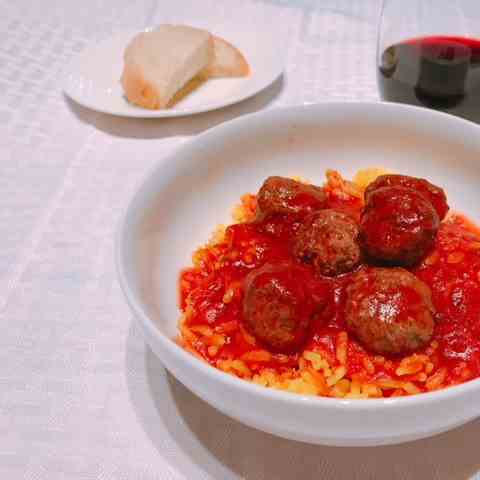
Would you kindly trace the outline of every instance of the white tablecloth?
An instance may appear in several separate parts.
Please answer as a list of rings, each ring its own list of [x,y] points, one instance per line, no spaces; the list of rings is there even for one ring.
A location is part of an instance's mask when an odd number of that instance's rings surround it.
[[[158,359],[146,348],[116,283],[112,250],[116,223],[133,190],[152,165],[181,142],[210,127],[237,116],[260,109],[332,99],[376,99],[374,56],[379,0],[274,0],[255,4],[241,0],[174,1],[128,0],[53,1],[0,0],[0,322],[0,479],[254,479],[445,479],[474,477],[480,469],[480,421],[441,436],[401,446],[359,449],[324,448],[283,440],[246,427],[226,417],[201,401],[166,373]],[[286,76],[257,97],[224,110],[187,118],[149,121],[117,118],[86,110],[65,98],[61,90],[61,72],[66,62],[89,42],[125,28],[141,28],[151,23],[175,19],[199,19],[208,14],[216,22],[239,20],[242,15],[288,25],[291,32]]]

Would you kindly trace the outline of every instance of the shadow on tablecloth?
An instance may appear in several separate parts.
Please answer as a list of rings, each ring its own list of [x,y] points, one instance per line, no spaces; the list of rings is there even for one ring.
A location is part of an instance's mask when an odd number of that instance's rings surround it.
[[[281,75],[277,80],[260,92],[250,98],[228,107],[204,113],[181,117],[144,119],[140,118],[125,118],[93,111],[78,104],[64,94],[64,98],[66,105],[72,114],[81,122],[89,124],[111,136],[135,139],[159,139],[180,136],[189,136],[196,135],[210,128],[237,117],[264,109],[270,105],[281,93],[285,86],[284,75]]]
[[[471,422],[465,426],[429,439],[399,445],[370,448],[341,448],[317,446],[281,439],[245,426],[225,416],[198,398],[167,373],[159,360],[144,343],[141,333],[132,324],[127,342],[126,375],[132,403],[140,424],[159,453],[164,458],[167,452],[173,467],[190,479],[201,470],[213,478],[232,478],[289,480],[330,479],[406,479],[439,480],[466,479],[480,471],[480,458],[478,446],[480,435],[480,421]]]

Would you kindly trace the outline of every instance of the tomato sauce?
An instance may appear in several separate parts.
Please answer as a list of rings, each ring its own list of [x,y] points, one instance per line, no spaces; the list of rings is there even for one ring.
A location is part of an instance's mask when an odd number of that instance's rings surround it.
[[[213,356],[207,354],[205,345],[200,342],[193,346],[202,357],[213,365],[220,359],[236,359],[248,352],[258,350],[260,346],[250,343],[242,324],[243,281],[249,272],[267,263],[276,263],[284,261],[297,262],[291,252],[292,235],[298,227],[298,219],[281,216],[272,219],[235,224],[228,227],[223,242],[205,247],[196,253],[195,266],[182,271],[180,282],[180,303],[182,310],[187,312],[186,323],[188,327],[203,325],[226,336],[226,341]],[[410,270],[430,287],[437,314],[433,343],[416,353],[428,355],[432,370],[437,371],[442,367],[446,372],[443,385],[452,385],[480,376],[480,230],[462,215],[450,214],[440,227],[434,248],[420,264]],[[337,364],[336,351],[339,333],[346,330],[344,315],[346,288],[351,280],[352,273],[332,278],[312,276],[310,288],[328,289],[330,299],[323,313],[312,322],[305,350],[320,351],[332,366]],[[382,378],[395,379],[402,357],[379,356],[369,352],[350,335],[348,340],[348,377],[367,382]],[[268,362],[249,362],[249,368],[253,373],[267,367],[280,372],[298,366],[300,354],[273,354]],[[358,218],[364,202],[355,196],[327,190],[329,208],[344,210]],[[416,381],[417,377],[413,373],[402,377],[402,381],[412,381],[423,391],[425,385]]]

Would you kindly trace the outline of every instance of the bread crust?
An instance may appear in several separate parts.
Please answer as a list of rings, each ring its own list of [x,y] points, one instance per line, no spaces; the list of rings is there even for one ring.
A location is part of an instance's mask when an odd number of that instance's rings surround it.
[[[213,62],[204,70],[204,74],[210,78],[227,77],[237,77],[248,76],[250,72],[250,68],[248,63],[243,54],[237,48],[227,41],[222,38],[217,36],[213,36],[214,52]],[[221,57],[221,53],[223,49],[227,50],[229,54],[233,56],[234,60],[233,64],[226,65]]]
[[[140,67],[133,63],[125,61],[123,72],[121,78],[121,83],[128,101],[133,104],[144,108],[153,110],[165,108],[168,104],[168,100],[161,98],[156,88],[151,83],[146,80],[141,71]]]

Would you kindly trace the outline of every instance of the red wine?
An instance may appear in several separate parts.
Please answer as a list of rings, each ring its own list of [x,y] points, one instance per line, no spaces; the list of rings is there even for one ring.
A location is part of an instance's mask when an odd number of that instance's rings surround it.
[[[424,106],[449,112],[480,123],[480,39],[446,36],[433,36],[408,40],[388,47],[382,55],[378,72],[378,82],[381,94],[385,100]]]

